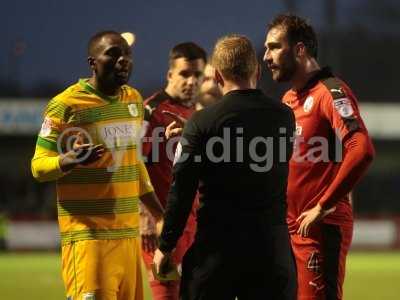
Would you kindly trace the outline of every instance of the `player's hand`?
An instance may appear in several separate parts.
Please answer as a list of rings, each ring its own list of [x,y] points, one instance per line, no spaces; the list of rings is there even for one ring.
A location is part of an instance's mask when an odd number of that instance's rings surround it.
[[[183,127],[179,125],[178,124],[176,121],[174,121],[168,125],[165,130],[165,137],[168,139],[173,138],[173,137],[181,135],[183,130]]]
[[[156,272],[162,276],[166,274],[167,274],[171,267],[171,254],[169,253],[165,253],[165,254],[158,249],[157,248],[154,254],[153,262],[155,266]]]
[[[316,206],[311,209],[304,212],[297,218],[296,222],[301,224],[300,225],[297,234],[298,234],[303,237],[307,237],[309,234],[310,228],[321,220],[327,215],[333,212],[336,208],[337,207],[334,207],[328,210],[323,210],[321,206],[318,203]]]
[[[103,155],[105,150],[102,144],[94,145],[89,143],[85,143],[82,134],[78,133],[74,142],[71,150],[65,153],[60,155],[59,160],[60,167],[62,171],[67,172],[75,167],[80,164],[86,165],[96,161],[100,159]]]
[[[152,253],[157,249],[158,245],[158,239],[156,235],[157,234],[144,234],[146,235],[141,235],[142,243],[142,247],[144,251],[148,253]]]
[[[172,111],[163,110],[162,113],[168,116],[174,120],[174,121],[167,126],[165,132],[165,136],[168,140],[169,139],[173,137],[181,135],[183,128],[187,122],[187,119],[184,118],[175,113],[171,112]]]
[[[160,220],[156,222],[156,228],[157,236],[160,236],[161,234],[164,222],[164,219],[160,219]]]
[[[86,165],[94,162],[100,159],[103,155],[105,151],[104,146],[101,144],[94,145],[94,144],[85,143],[84,139],[81,133],[79,132],[73,145],[73,150],[76,154],[76,158],[79,164]]]

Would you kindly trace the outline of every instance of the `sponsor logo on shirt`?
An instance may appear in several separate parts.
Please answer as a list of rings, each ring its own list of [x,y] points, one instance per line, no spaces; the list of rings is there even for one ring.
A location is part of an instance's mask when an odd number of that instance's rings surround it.
[[[135,144],[138,139],[140,139],[141,127],[133,122],[120,122],[116,123],[113,123],[99,126],[99,130],[100,140],[109,148],[125,146]]]

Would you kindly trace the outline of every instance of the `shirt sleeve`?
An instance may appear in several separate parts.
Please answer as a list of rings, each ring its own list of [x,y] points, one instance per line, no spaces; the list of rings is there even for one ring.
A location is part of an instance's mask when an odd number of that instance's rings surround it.
[[[202,136],[201,131],[197,125],[195,114],[187,123],[184,129],[182,137],[178,144],[175,156],[173,171],[173,181],[169,192],[164,220],[164,224],[160,239],[159,249],[164,252],[170,252],[175,248],[176,244],[184,229],[193,204],[198,186],[201,163],[204,158],[201,156],[201,145]]]
[[[319,202],[320,206],[324,209],[329,209],[336,205],[336,203],[346,195],[350,193],[359,180],[360,180],[367,170],[372,161],[375,154],[372,143],[365,131],[357,131],[344,141],[344,155],[338,172],[335,177],[335,178],[328,188]]]
[[[59,153],[61,150],[60,136],[65,128],[65,124],[66,116],[69,110],[67,106],[59,100],[53,99],[49,103],[45,111],[42,126],[38,136],[34,155],[31,162],[31,168],[34,178],[42,182],[55,180],[61,177],[65,174],[60,168],[59,161]]]
[[[326,93],[322,99],[321,106],[321,115],[326,118],[335,132],[342,142],[343,146],[343,155],[338,172],[330,185],[319,202],[322,208],[328,209],[336,205],[336,203],[352,190],[365,173],[373,159],[374,155],[374,149],[366,128],[361,117],[356,100],[350,91],[344,92],[345,88],[330,89],[330,93]]]

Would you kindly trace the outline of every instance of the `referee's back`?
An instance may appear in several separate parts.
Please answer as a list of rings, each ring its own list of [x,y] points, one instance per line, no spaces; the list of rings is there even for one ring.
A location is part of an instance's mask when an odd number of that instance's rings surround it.
[[[288,162],[291,156],[293,147],[292,140],[295,125],[294,116],[290,108],[285,105],[265,96],[260,90],[254,89],[246,90],[235,90],[225,94],[220,102],[195,114],[186,128],[183,138],[187,140],[191,145],[197,144],[194,154],[201,158],[201,165],[199,177],[199,188],[201,205],[198,214],[198,224],[199,232],[209,229],[214,232],[228,230],[237,227],[250,226],[257,216],[262,216],[267,224],[285,224],[286,214],[286,193],[288,169]]]
[[[286,192],[288,173],[288,162],[292,154],[295,125],[294,115],[290,108],[265,96],[261,91],[255,88],[259,73],[256,54],[249,40],[243,36],[227,36],[217,42],[212,58],[215,69],[215,78],[225,94],[219,102],[193,115],[186,125],[177,148],[173,172],[174,179],[170,189],[159,247],[155,255],[155,263],[159,265],[167,260],[183,231],[197,190],[201,193],[197,220],[198,224],[195,240],[183,259],[180,293],[181,300],[253,300],[257,299],[292,300],[296,299],[296,273],[292,256],[286,219]]]

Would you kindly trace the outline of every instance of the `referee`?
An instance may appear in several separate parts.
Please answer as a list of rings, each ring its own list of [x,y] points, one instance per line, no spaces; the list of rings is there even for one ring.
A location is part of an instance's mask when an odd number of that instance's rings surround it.
[[[173,173],[174,179],[169,192],[164,225],[154,259],[156,269],[160,274],[166,271],[171,254],[185,226],[197,189],[200,194],[200,207],[198,211],[198,227],[194,243],[183,259],[180,294],[181,300],[235,300],[274,299],[279,300],[296,299],[296,278],[286,222],[286,192],[289,160],[292,154],[295,125],[293,112],[285,105],[266,97],[256,86],[260,74],[255,51],[248,38],[238,35],[230,35],[220,39],[215,46],[211,62],[215,69],[215,78],[224,93],[221,101],[194,114],[185,126],[181,140],[177,148]]]

